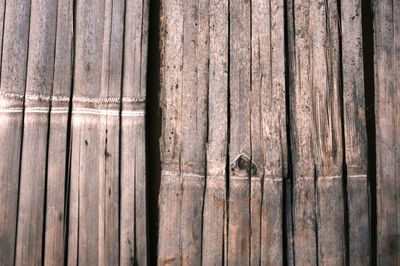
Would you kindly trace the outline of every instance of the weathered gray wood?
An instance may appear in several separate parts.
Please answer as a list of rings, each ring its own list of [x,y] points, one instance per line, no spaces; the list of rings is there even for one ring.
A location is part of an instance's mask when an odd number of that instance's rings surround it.
[[[252,148],[252,159],[258,169],[254,176],[264,176],[262,196],[260,243],[260,255],[253,256],[254,251],[259,251],[252,246],[252,265],[258,264],[260,260],[262,265],[278,265],[283,264],[283,227],[282,223],[283,205],[283,180],[287,175],[286,113],[285,98],[285,84],[284,17],[284,2],[279,0],[269,1],[254,1],[252,7],[252,95],[253,99],[251,107],[252,123],[251,138]],[[252,181],[252,192],[258,183]],[[254,228],[252,225],[252,237]]]
[[[0,161],[0,233],[1,237],[0,252],[0,265],[14,265],[17,220],[18,200],[18,191],[20,167],[20,155],[22,140],[23,112],[23,102],[26,78],[27,54],[29,31],[29,23],[30,1],[7,1],[6,6],[6,10],[3,17],[4,21],[1,73],[0,90],[0,124],[0,152],[5,155]]]
[[[230,70],[229,83],[230,97],[229,101],[230,107],[230,115],[229,176],[228,229],[227,234],[228,240],[227,263],[234,265],[249,265],[250,261],[250,241],[251,211],[250,207],[251,183],[251,178],[255,169],[251,160],[251,107],[251,94],[250,96],[251,85],[251,1],[244,1],[234,0],[230,2],[230,37]]]
[[[291,36],[289,56],[292,82],[291,90],[292,130],[292,146],[294,170],[294,230],[295,260],[296,264],[332,264],[343,264],[345,259],[344,232],[344,214],[342,180],[342,143],[340,99],[339,94],[340,66],[338,6],[336,1],[298,1],[291,2],[289,16],[294,16],[289,24]]]
[[[136,262],[139,265],[147,265],[148,256],[147,253],[147,233],[146,186],[146,171],[145,138],[144,101],[146,94],[146,80],[148,9],[149,1],[126,1],[125,21],[123,82],[122,95],[121,138],[121,214],[120,243],[121,247],[120,254],[120,265],[131,265]]]
[[[367,155],[368,147],[367,142],[365,112],[365,104],[362,39],[361,1],[341,1],[341,8],[342,57],[343,89],[343,104],[345,147],[345,153],[347,173],[347,188],[349,223],[349,261],[350,265],[368,265],[370,260],[369,205],[368,181],[367,179],[368,159]]]
[[[75,32],[75,58],[72,119],[71,124],[72,145],[71,150],[71,179],[68,256],[68,265],[80,264],[89,265],[97,265],[101,263],[100,255],[104,251],[100,249],[100,233],[105,229],[100,227],[101,222],[100,201],[105,191],[100,190],[101,186],[100,171],[100,158],[105,155],[104,150],[99,150],[103,141],[100,134],[101,128],[101,109],[107,108],[107,101],[101,105],[104,94],[102,88],[102,73],[104,31],[105,1],[96,2],[76,1]]]
[[[311,123],[312,119],[311,104],[311,96],[310,81],[308,77],[311,66],[310,60],[308,22],[310,14],[309,9],[310,1],[296,1],[288,0],[288,20],[289,57],[288,60],[289,64],[290,92],[290,110],[291,148],[293,167],[293,225],[294,259],[296,264],[303,265],[315,265],[317,261],[316,238],[315,226],[316,228],[314,171],[311,142]]]
[[[181,160],[182,192],[181,225],[182,265],[201,265],[202,231],[203,199],[205,183],[206,159],[207,112],[208,74],[209,38],[209,0],[191,0],[189,1],[183,1],[183,19],[184,23],[183,40],[183,64],[182,77],[183,81],[181,106],[182,110],[182,147]]]
[[[161,75],[162,79],[160,104],[163,111],[162,116],[162,136],[160,140],[161,162],[162,162],[161,183],[159,198],[159,211],[160,215],[159,222],[158,264],[163,265],[179,265],[182,263],[181,259],[181,238],[180,234],[181,226],[181,217],[182,187],[180,169],[180,165],[182,142],[181,118],[182,114],[181,105],[183,82],[182,78],[183,58],[183,2],[180,0],[166,0],[161,2],[161,25],[162,23],[160,42],[161,40]]]
[[[55,35],[56,27],[57,2],[50,0],[39,0],[32,2],[31,10],[26,89],[25,95],[24,124],[20,179],[17,238],[16,253],[16,265],[22,265],[28,261],[33,265],[42,265],[43,236],[44,232],[46,175],[48,131],[48,124],[50,99],[53,82]]]
[[[377,232],[377,263],[380,265],[398,265],[400,262],[400,248],[399,225],[400,217],[399,200],[400,182],[398,182],[400,175],[399,167],[400,165],[400,115],[398,110],[400,105],[399,71],[400,61],[400,20],[400,5],[399,1],[384,1],[374,1],[374,14],[375,74],[376,145],[377,158],[377,215],[378,219]]]
[[[67,227],[67,214],[68,208],[67,195],[69,168],[67,154],[69,147],[67,136],[69,117],[69,99],[71,95],[73,51],[72,47],[73,27],[73,0],[67,1],[59,1],[57,13],[57,27],[55,48],[54,69],[54,75],[50,116],[48,144],[47,177],[46,205],[45,224],[44,265],[59,265],[64,263]]]
[[[209,72],[208,95],[208,126],[207,153],[207,181],[204,199],[203,229],[202,242],[202,265],[222,265],[224,256],[224,248],[226,240],[225,227],[225,222],[227,218],[226,209],[226,169],[228,130],[227,132],[228,112],[228,23],[228,0],[220,1],[210,1],[209,14],[209,25],[210,29],[209,44]]]

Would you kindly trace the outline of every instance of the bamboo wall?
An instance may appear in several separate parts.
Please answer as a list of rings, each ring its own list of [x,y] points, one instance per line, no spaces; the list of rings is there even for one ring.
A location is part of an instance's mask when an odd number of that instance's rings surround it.
[[[0,0],[0,220],[0,265],[379,265],[400,265],[400,213],[399,209],[400,177],[400,75],[400,0],[258,0]]]

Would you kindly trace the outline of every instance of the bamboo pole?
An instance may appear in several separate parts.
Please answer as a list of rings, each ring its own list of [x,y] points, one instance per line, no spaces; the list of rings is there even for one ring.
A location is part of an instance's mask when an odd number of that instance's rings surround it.
[[[210,29],[209,42],[209,73],[208,96],[208,133],[206,154],[207,158],[206,186],[204,198],[203,230],[202,239],[202,265],[222,265],[227,241],[226,230],[227,213],[226,199],[227,175],[226,170],[228,135],[228,42],[228,1],[210,1],[209,14],[209,25]]]
[[[399,1],[384,1],[374,1],[374,28],[375,36],[374,40],[375,62],[375,101],[376,127],[377,191],[377,263],[380,265],[397,265],[400,263],[399,226],[399,200],[400,182],[398,182],[400,175],[399,167],[400,165],[400,116],[399,112],[400,100],[400,91],[399,84],[400,76],[398,67],[400,60],[399,55],[400,41],[400,31],[399,27],[400,23],[400,5]]]
[[[53,84],[54,54],[56,26],[57,2],[50,0],[32,1],[31,10],[30,27],[27,70],[27,79],[25,97],[23,142],[22,149],[19,197],[18,220],[16,255],[16,265],[22,265],[29,260],[33,265],[42,265],[42,250],[44,246],[43,239],[44,231],[46,182],[48,133],[50,98]]]
[[[54,77],[52,93],[52,98],[50,110],[50,118],[48,144],[46,200],[44,258],[44,265],[59,265],[64,263],[66,254],[66,249],[68,202],[68,193],[69,161],[68,163],[69,147],[68,128],[70,116],[70,99],[72,83],[73,43],[73,0],[68,1],[59,1],[57,13],[57,26],[54,65]]]
[[[289,56],[292,81],[290,96],[292,140],[292,152],[294,168],[294,250],[296,264],[342,264],[345,260],[344,205],[342,182],[342,163],[343,159],[342,144],[341,116],[339,91],[340,81],[339,19],[336,1],[304,1],[290,3],[289,17],[293,16],[290,20],[290,39]]]
[[[252,181],[252,209],[254,200],[262,200],[256,204],[257,215],[252,216],[252,223],[261,221],[261,228],[251,227],[252,236],[256,241],[256,245],[252,245],[251,252],[252,256],[251,265],[256,265],[260,260],[262,265],[278,265],[283,264],[283,203],[283,181],[287,176],[287,147],[286,126],[285,79],[284,6],[283,1],[275,0],[270,2],[260,1],[252,1],[252,102],[251,106],[252,124],[251,136],[252,150],[252,159],[259,167],[255,176],[264,177],[260,185]],[[253,196],[253,190],[260,191]],[[261,220],[259,215],[261,210]]]
[[[363,65],[362,32],[361,11],[361,1],[341,1],[342,54],[343,92],[345,151],[347,178],[347,187],[349,230],[349,265],[368,265],[370,259],[369,200],[367,172],[368,168],[368,157],[367,153],[368,149],[366,129],[365,110],[364,76]]]
[[[0,264],[5,265],[14,265],[18,204],[18,197],[20,166],[20,160],[22,141],[23,117],[23,102],[25,90],[28,49],[29,24],[30,8],[30,1],[6,1],[5,11],[0,16],[1,21],[4,21],[4,25],[2,45],[2,56],[0,90],[1,103],[0,122],[0,152],[5,155],[0,161],[0,233],[2,240],[0,252]]]
[[[121,188],[120,247],[121,245],[120,256],[122,265],[131,265],[133,260],[139,265],[146,265],[148,260],[147,249],[147,226],[146,167],[145,144],[145,109],[147,56],[148,15],[149,1],[135,1],[131,0],[126,2],[125,20],[123,80],[122,95],[121,132]]]

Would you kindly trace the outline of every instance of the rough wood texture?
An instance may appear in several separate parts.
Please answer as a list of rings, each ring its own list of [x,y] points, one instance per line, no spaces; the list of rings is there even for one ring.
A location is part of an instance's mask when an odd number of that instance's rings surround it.
[[[349,234],[349,265],[368,265],[370,260],[369,203],[368,182],[367,178],[368,160],[367,153],[368,149],[366,129],[365,106],[362,36],[361,1],[341,1],[342,59],[343,87],[343,106],[345,146],[345,153],[347,177],[347,195]]]
[[[289,19],[290,35],[289,55],[292,83],[290,92],[292,152],[294,169],[294,230],[295,262],[301,264],[343,264],[345,259],[344,205],[343,200],[342,175],[342,140],[340,99],[339,95],[340,77],[339,21],[337,1],[292,1],[290,5]]]
[[[383,265],[397,265],[400,263],[399,200],[398,200],[400,188],[399,182],[400,174],[399,168],[400,164],[400,116],[399,112],[400,100],[399,76],[400,56],[400,5],[399,1],[374,1],[375,57],[375,91],[376,137],[377,167],[377,216],[378,214],[377,238],[378,242],[377,253],[378,264]]]
[[[0,245],[0,264],[5,265],[13,265],[15,256],[16,231],[17,225],[18,197],[20,166],[20,158],[22,141],[23,125],[23,102],[25,90],[28,50],[29,23],[30,13],[30,1],[7,1],[5,15],[0,17],[4,21],[3,38],[0,90],[0,124],[0,152],[4,155],[0,162],[0,234],[1,238]]]
[[[47,172],[46,209],[45,224],[44,265],[59,265],[64,263],[67,232],[68,194],[69,160],[68,156],[69,146],[69,140],[67,136],[69,120],[69,110],[72,81],[73,46],[73,0],[67,1],[59,1],[57,13],[57,27],[54,60],[54,76],[52,94],[52,99],[50,110],[50,117],[48,143]]]
[[[57,2],[52,0],[32,1],[31,12],[27,72],[27,79],[25,95],[23,145],[22,145],[19,199],[16,256],[16,265],[23,265],[27,260],[33,265],[42,265],[43,238],[45,214],[46,172],[49,113],[49,103],[53,82],[55,36],[56,28]]]

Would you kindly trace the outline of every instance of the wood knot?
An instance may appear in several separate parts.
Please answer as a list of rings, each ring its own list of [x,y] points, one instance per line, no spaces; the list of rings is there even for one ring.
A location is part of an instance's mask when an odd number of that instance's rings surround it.
[[[255,175],[257,172],[257,167],[251,160],[249,156],[243,153],[241,154],[240,154],[235,158],[231,164],[231,167],[232,175],[241,176],[246,176],[250,177]]]

